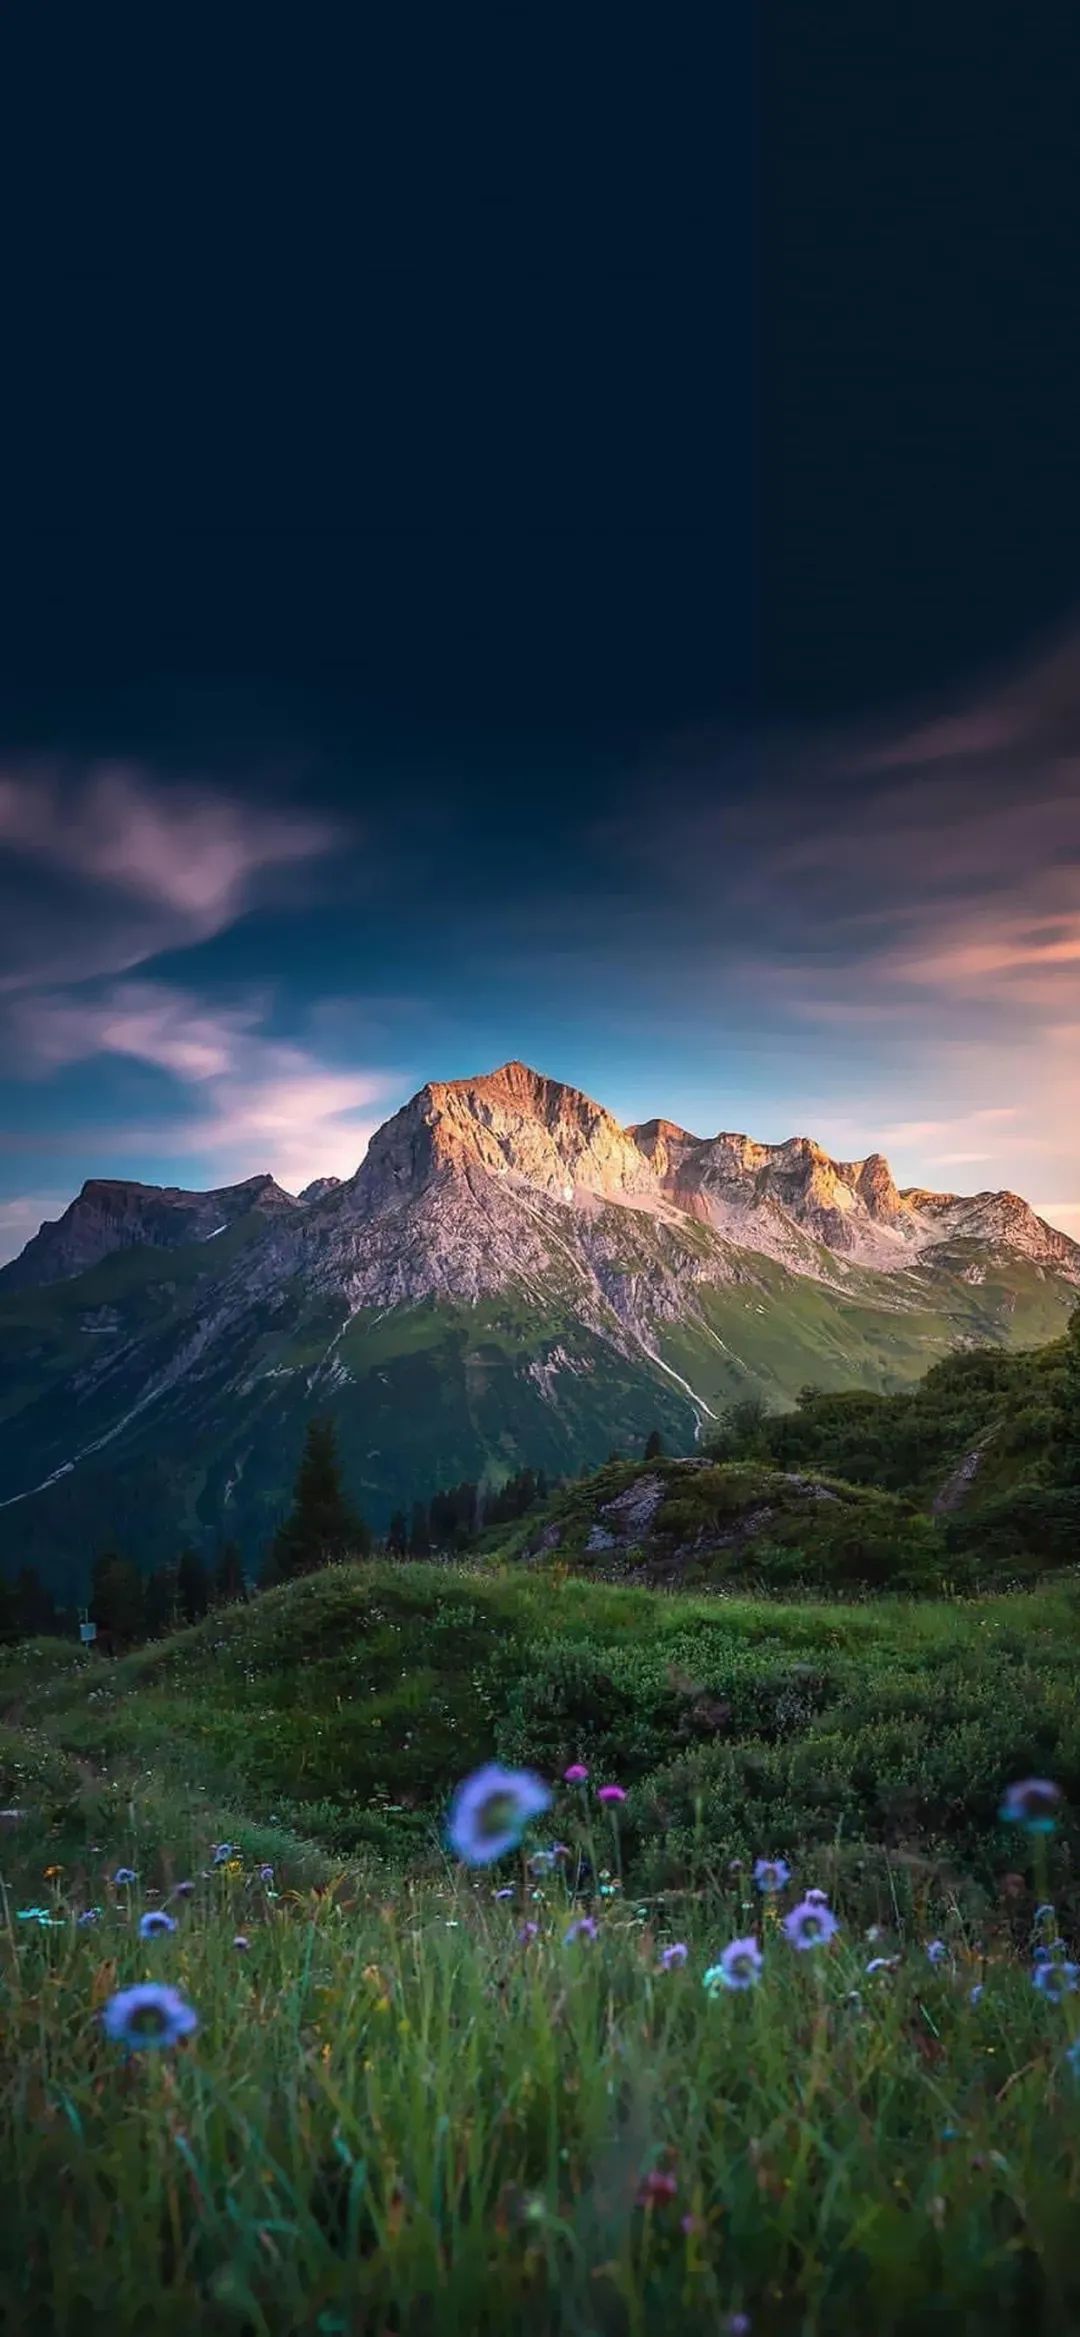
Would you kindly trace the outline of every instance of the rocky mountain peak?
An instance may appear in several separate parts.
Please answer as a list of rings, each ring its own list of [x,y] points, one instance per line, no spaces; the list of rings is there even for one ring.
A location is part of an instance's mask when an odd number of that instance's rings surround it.
[[[369,1203],[421,1188],[434,1177],[480,1170],[492,1178],[512,1177],[568,1203],[583,1193],[615,1198],[656,1195],[656,1180],[637,1146],[609,1112],[581,1092],[512,1061],[492,1074],[425,1086],[374,1138],[353,1184],[356,1200]]]

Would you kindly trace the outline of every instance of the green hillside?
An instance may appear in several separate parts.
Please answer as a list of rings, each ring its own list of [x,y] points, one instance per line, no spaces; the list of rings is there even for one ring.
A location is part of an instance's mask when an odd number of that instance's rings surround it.
[[[0,1792],[20,1803],[36,1760],[78,1761],[78,1778],[108,1778],[118,1808],[129,1780],[192,1792],[335,1851],[431,1864],[442,1807],[455,1778],[489,1755],[556,1775],[574,1758],[628,1786],[624,1850],[642,1884],[685,1883],[703,1858],[752,1854],[764,1842],[825,1851],[844,1873],[883,1880],[885,1852],[963,1867],[984,1886],[1013,1853],[995,1818],[1001,1782],[1013,1775],[1052,1774],[1080,1801],[1080,1706],[1075,1693],[1080,1601],[1075,1585],[970,1604],[891,1601],[850,1606],[705,1599],[510,1570],[491,1576],[449,1567],[377,1565],[331,1568],[112,1663],[48,1642],[8,1651],[0,1681],[0,1707],[11,1731]],[[64,1820],[79,1826],[80,1787]]]

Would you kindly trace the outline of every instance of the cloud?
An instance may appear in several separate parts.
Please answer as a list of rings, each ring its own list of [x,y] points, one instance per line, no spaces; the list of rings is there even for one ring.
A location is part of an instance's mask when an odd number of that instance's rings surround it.
[[[35,983],[80,980],[126,971],[156,955],[211,939],[266,896],[295,888],[298,872],[331,852],[341,839],[341,826],[327,815],[234,796],[207,783],[168,783],[136,767],[109,765],[78,773],[46,766],[0,777],[0,990],[16,990]]]
[[[228,1183],[266,1168],[292,1191],[322,1174],[349,1175],[356,1169],[379,1118],[369,1111],[391,1084],[383,1074],[326,1063],[306,1045],[265,1035],[269,1001],[265,997],[226,1007],[160,983],[115,984],[100,996],[45,994],[14,1000],[8,1013],[23,1070],[44,1078],[76,1063],[114,1056],[140,1062],[166,1073],[175,1084],[180,1110],[158,1120],[99,1131],[111,1161],[130,1160],[130,1169],[110,1172],[138,1174],[148,1154],[197,1158],[207,1183]]]

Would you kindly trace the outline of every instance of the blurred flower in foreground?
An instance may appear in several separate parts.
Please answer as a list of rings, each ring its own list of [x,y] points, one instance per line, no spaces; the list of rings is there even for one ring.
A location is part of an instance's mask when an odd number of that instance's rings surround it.
[[[723,1951],[717,1964],[709,1968],[703,1976],[703,1984],[712,1996],[722,1989],[746,1989],[752,1987],[759,1978],[764,1960],[756,1938],[751,1936],[733,1940]]]
[[[476,1771],[458,1787],[448,1816],[447,1833],[451,1846],[469,1865],[487,1864],[516,1847],[526,1823],[549,1806],[551,1796],[545,1784],[533,1774],[489,1764]]]
[[[593,1941],[597,1938],[599,1927],[595,1919],[589,1916],[583,1916],[571,1923],[564,1935],[563,1945],[569,1945],[580,1939]]]
[[[784,1918],[783,1927],[790,1944],[801,1952],[825,1943],[832,1938],[839,1928],[838,1920],[828,1906],[803,1900]]]
[[[688,1948],[685,1943],[677,1942],[667,1946],[660,1952],[659,1965],[661,1970],[668,1971],[685,1963],[688,1957]]]
[[[106,2005],[101,2017],[107,2036],[134,2049],[172,2046],[197,2028],[197,2014],[175,1988],[147,1982],[116,1993]]]
[[[1030,1832],[1050,1833],[1054,1830],[1063,1796],[1060,1787],[1050,1779],[1030,1778],[1010,1784],[1004,1794],[998,1811],[1002,1822],[1022,1824]]]
[[[760,1891],[769,1894],[779,1892],[786,1884],[790,1878],[790,1868],[784,1860],[757,1859],[753,1869],[753,1879]]]
[[[1066,1995],[1075,1992],[1080,1978],[1080,1968],[1073,1962],[1048,1961],[1036,1964],[1032,1974],[1032,1981],[1035,1988],[1052,2002],[1058,2002]]]

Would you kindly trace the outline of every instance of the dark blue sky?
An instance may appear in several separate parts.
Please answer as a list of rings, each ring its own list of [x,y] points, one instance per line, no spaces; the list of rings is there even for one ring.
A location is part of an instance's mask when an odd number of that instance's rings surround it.
[[[456,112],[433,55],[403,114],[372,62],[312,44],[274,60],[255,106],[248,57],[217,55],[194,146],[181,58],[151,110],[90,116],[76,58],[55,98],[15,328],[25,359],[0,613],[1,1233],[11,1249],[91,1173],[197,1183],[273,1168],[287,1181],[354,1166],[369,1129],[419,1084],[523,1056],[633,1118],[653,1113],[775,1138],[803,1129],[849,1155],[883,1144],[902,1178],[958,1188],[1013,1184],[1076,1229],[1078,835],[1073,621],[1079,512],[1072,146],[1078,27],[1063,9],[1031,28],[1010,11],[911,12],[886,35],[868,11],[779,7],[735,16],[701,45],[579,42],[573,58],[509,44]]]

